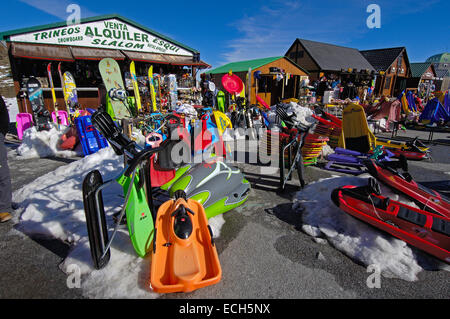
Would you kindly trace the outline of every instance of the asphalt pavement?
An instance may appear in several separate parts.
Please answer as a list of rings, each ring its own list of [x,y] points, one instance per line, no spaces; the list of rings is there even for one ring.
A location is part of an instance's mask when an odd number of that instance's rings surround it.
[[[219,284],[187,294],[171,294],[160,298],[213,299],[283,299],[314,298],[401,298],[448,299],[450,295],[450,276],[448,271],[426,270],[420,273],[418,282],[407,282],[403,280],[383,278],[381,289],[369,289],[366,282],[369,275],[365,267],[357,263],[331,246],[318,243],[301,231],[301,217],[291,209],[292,198],[299,184],[296,178],[290,181],[286,193],[277,192],[278,175],[262,175],[258,166],[246,164],[238,164],[252,184],[252,191],[246,204],[223,216],[226,221],[216,242],[223,271],[223,279]],[[16,229],[17,215],[15,221],[0,225],[0,298],[39,298],[64,299],[83,298],[81,291],[77,289],[69,289],[66,284],[66,276],[58,267],[71,247],[55,239],[31,238]],[[439,144],[431,145],[432,161],[409,161],[410,172],[418,182],[437,182],[441,185],[450,182],[450,147],[445,144],[450,141],[450,133],[435,133],[434,138],[440,140]],[[72,160],[54,158],[48,159],[19,160],[14,154],[15,145],[9,145],[9,161],[14,191],[37,178],[66,164]],[[306,181],[310,182],[332,175],[328,172],[309,166],[306,170]],[[428,137],[426,132],[408,130],[399,134],[399,138],[411,138],[420,135],[425,141]]]

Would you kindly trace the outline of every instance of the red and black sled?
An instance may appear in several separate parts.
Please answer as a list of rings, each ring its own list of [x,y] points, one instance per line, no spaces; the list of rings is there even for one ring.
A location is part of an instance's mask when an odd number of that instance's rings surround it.
[[[450,200],[436,191],[428,188],[414,181],[412,177],[408,172],[408,167],[406,159],[403,157],[397,162],[377,162],[374,160],[368,160],[364,162],[370,174],[378,180],[392,189],[397,192],[405,195],[415,202],[423,209],[440,215],[447,218],[450,218]],[[401,168],[403,172],[398,171]]]
[[[446,218],[442,216],[409,206],[381,195],[380,187],[376,180],[371,178],[368,186],[361,187],[351,186],[345,186],[337,189],[332,192],[332,199],[336,206],[352,216],[388,233],[450,264],[450,219]]]

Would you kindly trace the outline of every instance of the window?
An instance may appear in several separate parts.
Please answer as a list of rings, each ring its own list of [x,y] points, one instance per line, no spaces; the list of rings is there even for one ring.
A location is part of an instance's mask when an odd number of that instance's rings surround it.
[[[391,79],[392,79],[391,77],[387,77],[385,81],[385,85],[384,88],[385,90],[389,90],[391,85]]]
[[[402,57],[401,55],[398,59],[398,65],[397,63],[398,68],[401,68],[402,64]]]

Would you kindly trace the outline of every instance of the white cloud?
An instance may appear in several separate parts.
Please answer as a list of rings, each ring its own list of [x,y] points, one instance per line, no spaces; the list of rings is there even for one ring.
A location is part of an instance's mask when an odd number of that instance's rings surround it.
[[[242,60],[284,55],[296,38],[302,38],[331,43],[344,46],[353,39],[367,32],[366,25],[365,7],[352,4],[328,2],[318,7],[316,1],[289,1],[273,0],[268,2],[259,11],[251,15],[247,15],[232,24],[242,36],[229,41],[226,46],[228,52],[222,53],[222,63],[234,62]],[[359,16],[354,15],[359,12]]]
[[[20,0],[20,1],[41,11],[61,19],[66,20],[70,13],[66,13],[67,7],[71,4],[77,4],[73,1],[69,0]],[[97,15],[93,12],[81,6],[81,17],[89,17]]]

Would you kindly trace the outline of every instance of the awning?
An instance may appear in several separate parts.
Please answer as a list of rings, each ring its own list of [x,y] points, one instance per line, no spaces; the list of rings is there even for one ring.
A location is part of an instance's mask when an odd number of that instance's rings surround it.
[[[73,62],[74,59],[69,48],[62,46],[38,45],[34,44],[12,43],[11,46],[11,52],[13,56],[24,58],[38,59],[49,60],[64,61]]]
[[[170,60],[167,59],[167,55],[152,53],[137,52],[131,51],[122,51],[129,59],[133,61],[146,62],[164,64],[170,64]]]
[[[195,62],[194,62],[192,58],[182,57],[173,56],[169,56],[169,58],[171,61],[170,65],[171,63],[172,65],[187,66],[195,66],[200,68],[201,69],[207,68],[211,68],[211,65],[208,64],[203,61]]]
[[[118,50],[98,49],[94,48],[76,47],[70,47],[72,53],[74,58],[76,59],[87,60],[101,60],[105,58],[111,58],[117,60],[124,60],[125,56]]]
[[[204,69],[211,68],[212,66],[201,60],[199,62],[195,63],[195,62],[190,65],[195,66],[196,66],[200,69]]]
[[[166,57],[170,62],[170,64],[177,65],[192,65],[194,62],[192,57],[178,56],[171,55],[167,55]]]

